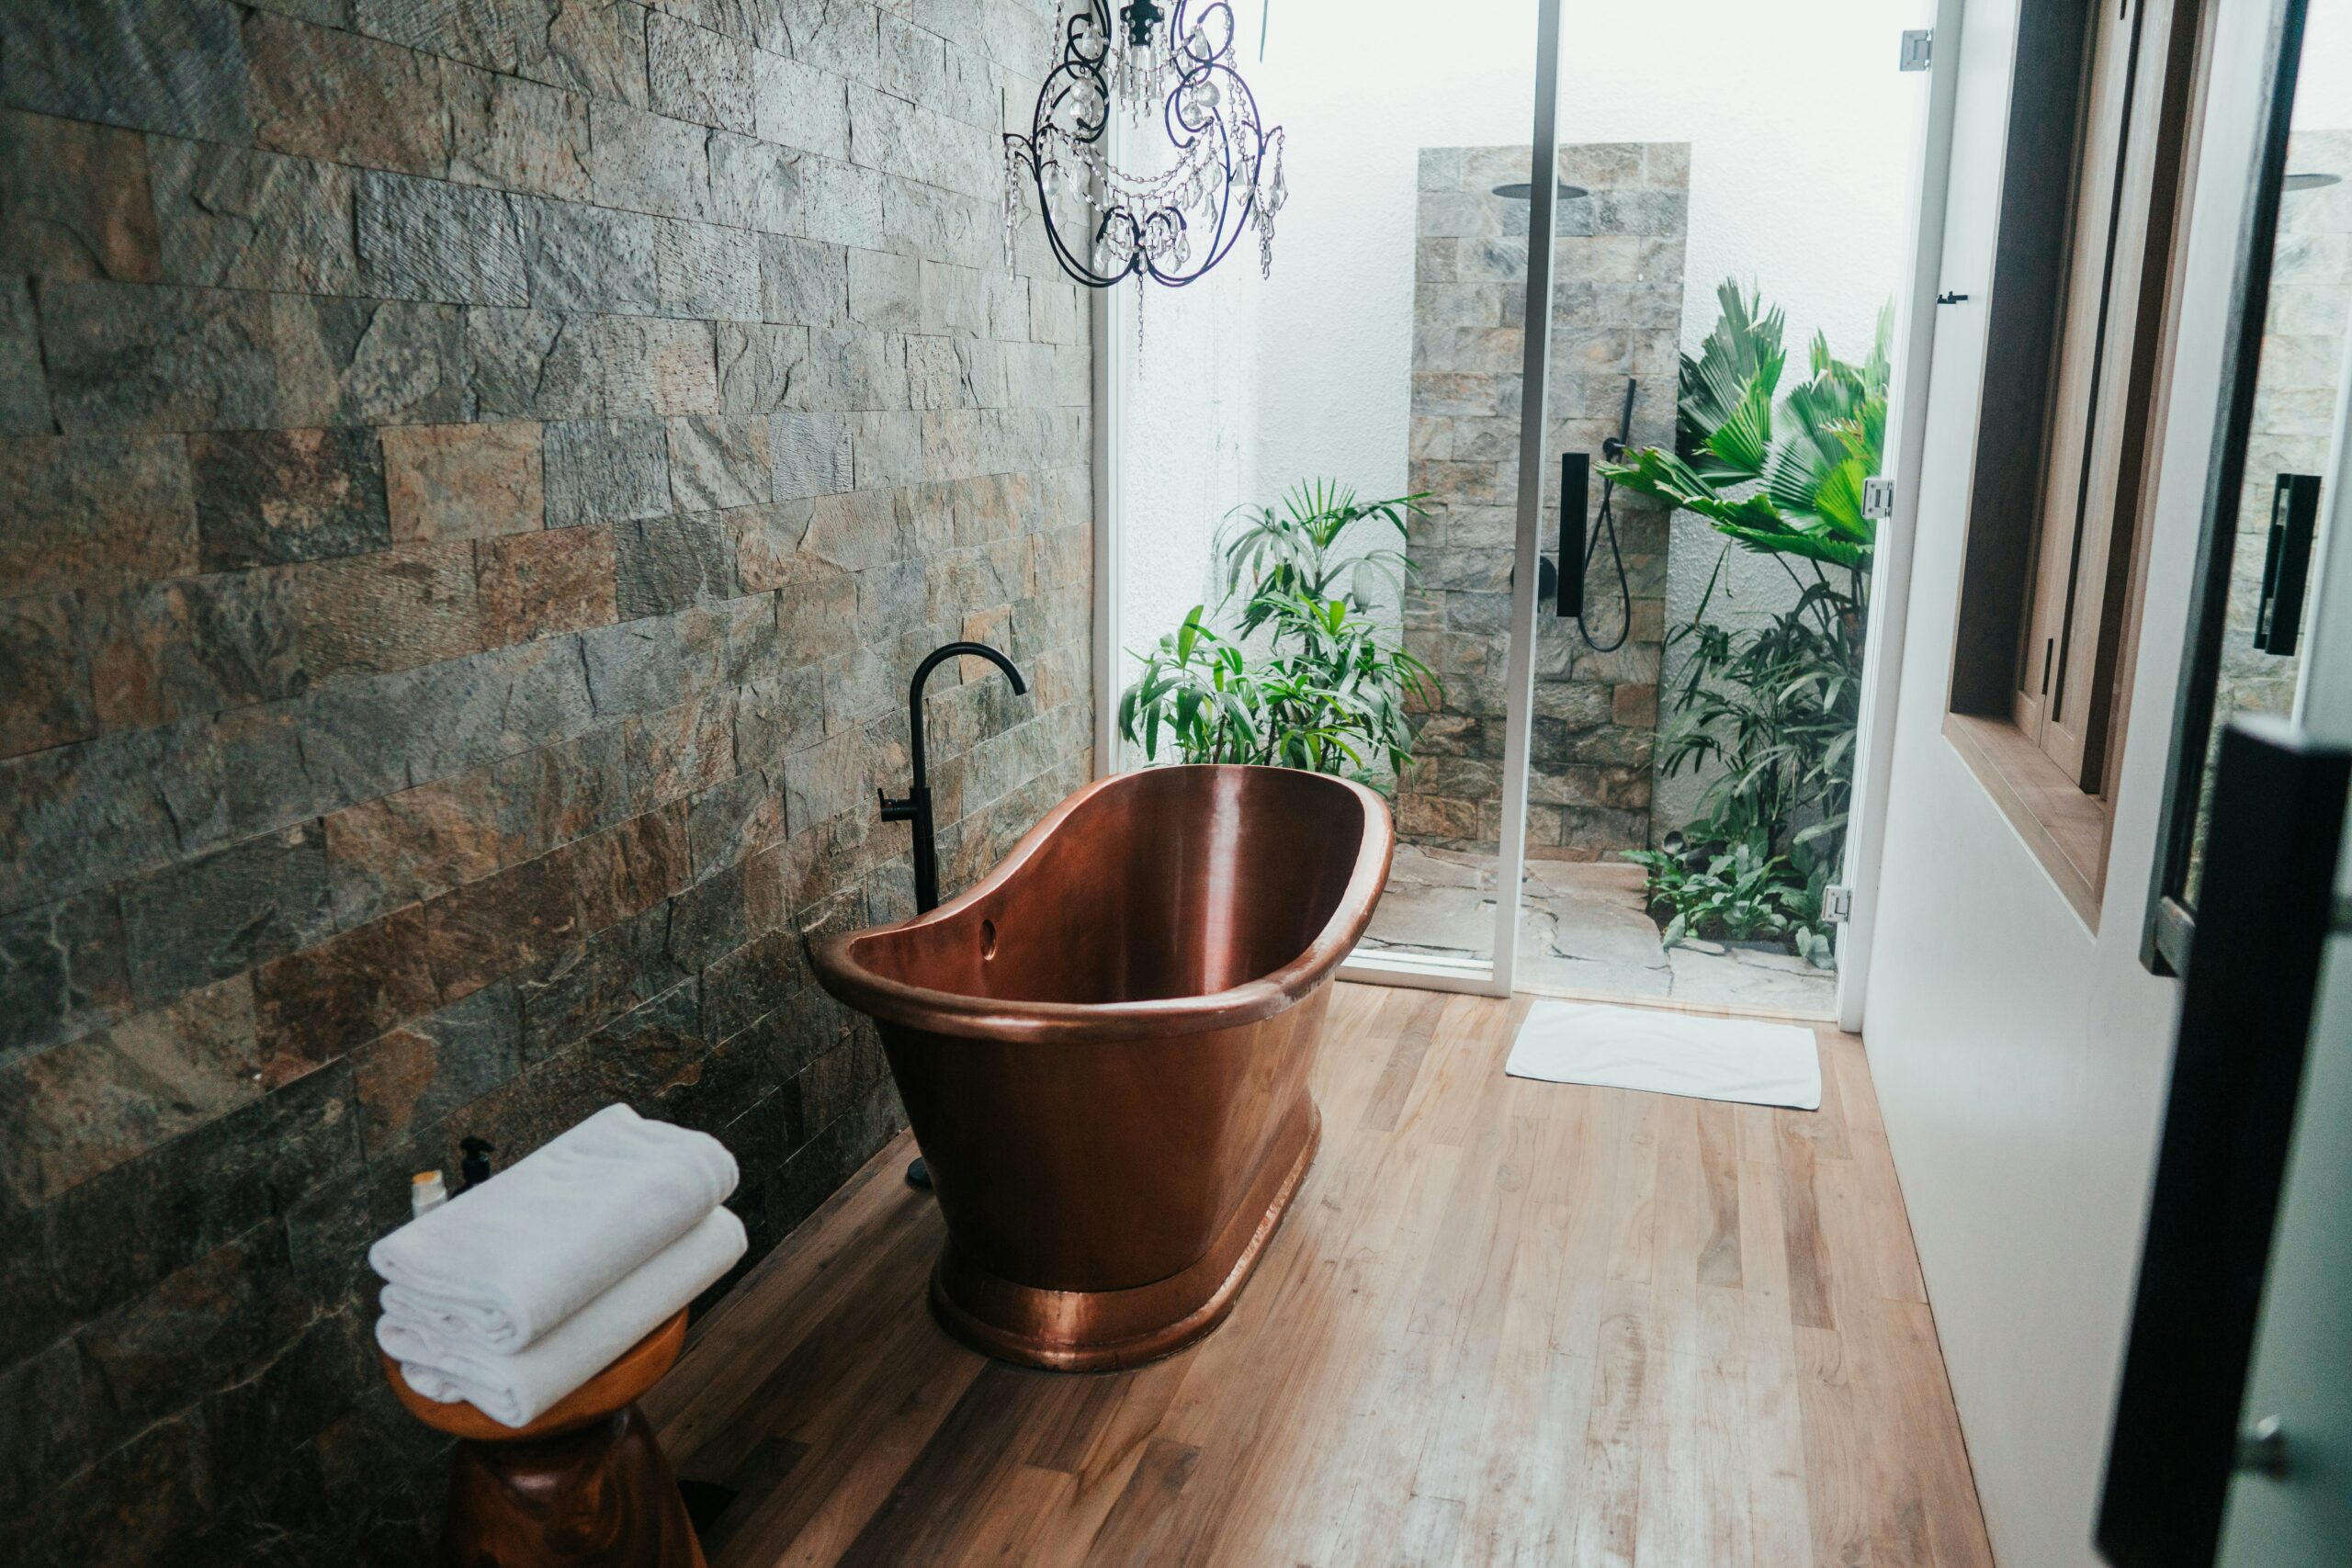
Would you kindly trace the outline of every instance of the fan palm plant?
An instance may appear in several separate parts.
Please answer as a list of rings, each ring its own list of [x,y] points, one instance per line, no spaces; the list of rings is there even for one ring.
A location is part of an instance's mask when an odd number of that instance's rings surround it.
[[[1837,359],[1819,333],[1810,345],[1807,378],[1782,398],[1784,315],[1729,279],[1717,290],[1722,314],[1698,355],[1681,359],[1676,451],[1645,448],[1601,470],[1627,489],[1702,516],[1732,545],[1772,557],[1793,581],[1795,599],[1763,626],[1732,630],[1706,620],[1723,573],[1720,560],[1692,620],[1671,633],[1668,647],[1688,649],[1676,694],[1676,720],[1660,745],[1659,763],[1667,774],[1714,765],[1692,832],[1701,860],[1738,845],[1753,851],[1745,864],[1785,871],[1792,882],[1780,901],[1793,918],[1792,936],[1805,955],[1826,963],[1827,947],[1816,933],[1819,895],[1839,863],[1851,790],[1862,641],[1876,525],[1863,511],[1863,482],[1879,471],[1887,416],[1891,308],[1881,310],[1871,354],[1860,365]],[[1676,903],[1655,855],[1646,857],[1655,898]]]
[[[1866,590],[1876,525],[1862,511],[1863,481],[1876,473],[1883,446],[1890,371],[1891,307],[1881,310],[1871,355],[1859,365],[1837,359],[1819,333],[1811,343],[1808,378],[1774,408],[1785,365],[1783,312],[1763,310],[1760,298],[1727,279],[1717,291],[1723,312],[1697,358],[1681,357],[1677,452],[1641,448],[1623,465],[1603,465],[1602,472],[1624,488],[1701,515],[1730,539],[1752,550],[1844,569],[1857,600]]]

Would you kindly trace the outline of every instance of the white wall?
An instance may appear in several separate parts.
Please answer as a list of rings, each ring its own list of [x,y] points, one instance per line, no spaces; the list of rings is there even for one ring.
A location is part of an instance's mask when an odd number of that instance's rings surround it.
[[[1233,506],[1255,493],[1250,436],[1258,421],[1250,327],[1257,315],[1259,281],[1245,242],[1216,272],[1183,289],[1154,288],[1139,301],[1144,314],[1137,345],[1138,291],[1129,283],[1112,292],[1108,330],[1119,335],[1112,363],[1126,372],[1120,503],[1121,647],[1113,687],[1114,698],[1140,668],[1133,655],[1147,652],[1197,604],[1215,604],[1221,588],[1213,567],[1212,531]]]
[[[1755,278],[1790,314],[1790,342],[1801,348],[1819,328],[1842,350],[1859,356],[1900,273],[1912,107],[1924,78],[1895,71],[1900,29],[1924,24],[1921,0],[1811,0],[1762,7],[1748,0],[1650,0],[1630,6],[1568,2],[1561,92],[1560,141],[1690,141],[1693,159],[1683,344],[1693,351],[1714,323],[1713,285],[1726,275]],[[1460,0],[1442,8],[1368,8],[1339,25],[1325,7],[1277,6],[1264,64],[1243,62],[1265,113],[1289,128],[1292,180],[1259,325],[1260,461],[1272,474],[1333,467],[1403,483],[1412,298],[1415,155],[1419,147],[1526,143],[1532,118],[1534,6],[1524,0]]]
[[[2292,123],[2299,129],[2352,129],[2352,0],[2310,0]]]
[[[1329,474],[1369,494],[1398,494],[1406,487],[1417,152],[1420,147],[1526,143],[1532,124],[1535,6],[1529,0],[1455,0],[1442,7],[1275,4],[1262,63],[1257,58],[1259,5],[1238,0],[1241,67],[1266,118],[1287,129],[1290,201],[1278,221],[1272,276],[1261,282],[1247,244],[1204,284],[1148,300],[1142,371],[1126,378],[1125,644],[1145,648],[1203,595],[1211,528],[1237,501],[1270,501],[1298,478]],[[1651,0],[1628,7],[1569,1],[1561,99],[1562,142],[1690,141],[1693,155],[1683,344],[1693,351],[1715,321],[1714,285],[1726,275],[1755,279],[1786,311],[1797,366],[1816,328],[1844,355],[1859,356],[1900,275],[1915,104],[1926,77],[1895,71],[1900,29],[1924,24],[1928,0],[1807,0],[1762,7],[1747,0]],[[1668,621],[1687,612],[1713,558],[1713,536],[1693,532],[1697,578],[1678,560]],[[1758,569],[1785,584],[1770,563],[1751,558],[1736,575],[1751,603],[1763,592]]]
[[[2127,742],[2120,767],[2103,919],[2088,931],[1941,734],[1982,366],[1984,312],[1974,307],[1942,311],[1935,359],[1878,931],[1865,1028],[1875,1078],[1997,1560],[2022,1568],[2094,1564],[2090,1534],[2169,1061],[2177,987],[2143,971],[2137,957],[2166,753],[2253,123],[2254,79],[2267,0],[2221,0],[2220,43],[2191,240],[2191,286],[2165,446]],[[1943,285],[1983,299],[1988,276],[2018,0],[1974,0],[1968,8]]]

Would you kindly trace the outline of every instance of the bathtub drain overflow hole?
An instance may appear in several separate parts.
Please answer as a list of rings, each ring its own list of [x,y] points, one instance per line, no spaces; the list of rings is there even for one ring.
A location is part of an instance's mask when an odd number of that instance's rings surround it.
[[[997,947],[997,932],[992,921],[983,920],[980,930],[980,952],[984,961],[992,960],[995,955]]]

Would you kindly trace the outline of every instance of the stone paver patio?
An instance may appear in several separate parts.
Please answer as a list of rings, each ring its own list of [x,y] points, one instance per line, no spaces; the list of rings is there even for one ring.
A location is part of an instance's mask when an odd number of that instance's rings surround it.
[[[1784,951],[1709,942],[1687,942],[1668,950],[1642,902],[1643,871],[1630,863],[1530,860],[1526,867],[1518,982],[1521,986],[1824,1018],[1835,1013],[1836,976]],[[1494,919],[1495,856],[1398,844],[1388,886],[1362,947],[1430,956],[1482,956],[1489,951]]]

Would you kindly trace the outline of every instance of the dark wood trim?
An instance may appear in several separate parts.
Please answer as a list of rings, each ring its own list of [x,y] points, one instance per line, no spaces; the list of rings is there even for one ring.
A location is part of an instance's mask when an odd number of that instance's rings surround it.
[[[2062,696],[2053,724],[2080,737],[2081,749],[2070,768],[2085,789],[2109,798],[2118,760],[2115,697],[2133,684],[2122,658],[2139,613],[2134,590],[2160,468],[2165,407],[2155,391],[2169,383],[2188,186],[2191,134],[2200,126],[2203,19],[2214,8],[2196,0],[2141,0],[2142,35],[2135,39],[2129,165],[2118,174],[2116,238],[2112,243],[2093,437],[2086,449],[2075,585],[2067,604]]]
[[[2192,579],[2188,644],[2177,694],[2141,953],[2142,964],[2156,974],[2180,974],[2187,946],[2194,942],[2194,912],[2182,898],[2195,831],[2227,609],[2231,554],[2260,356],[2287,147],[2302,42],[2307,0],[2276,0],[2265,71],[2266,121],[2249,179],[2253,194],[2243,223],[2213,447]],[[2164,931],[2169,903],[2172,931]]]
[[[2046,464],[2052,351],[2064,290],[2079,101],[2086,41],[2086,13],[2079,0],[2023,0],[2012,85],[1994,269],[1988,289],[1984,375],[1978,418],[1949,706],[1962,715],[2008,716],[2015,685],[2028,585],[2035,558],[2035,522]]]
[[[2087,8],[2066,0],[2025,0],[2014,73],[1986,349],[1945,731],[2085,921],[2097,929],[2111,823],[2109,783],[2125,721],[2149,529],[2178,304],[2179,266],[2212,6],[2204,0],[2170,0],[2118,37],[2121,65],[2104,47],[2094,62]],[[2097,198],[2109,228],[2083,233],[2085,116],[2097,110],[2090,74],[2100,70],[2117,147],[2097,154],[2113,188]],[[2062,654],[2048,694],[2024,687],[2026,645],[2041,646]],[[2085,330],[2077,310],[2097,311],[2097,344],[2064,347],[2062,333]],[[2065,695],[2064,725],[2044,706]],[[2096,288],[2099,296],[2070,301],[2068,290]]]
[[[2137,311],[2114,309],[2143,273],[2147,202],[2133,197],[2144,181],[2147,99],[2141,57],[2149,10],[2171,0],[2142,0],[2138,7],[2091,6],[2075,148],[2070,229],[2062,241],[2066,281],[2050,349],[2052,391],[2031,581],[2021,604],[2021,637],[2011,705],[2020,728],[2087,791],[2098,791],[2098,739],[2084,701],[2095,685],[2104,628],[2113,620],[2101,595],[2111,551],[2113,509],[2098,480],[2102,466],[2119,451],[2119,434],[2131,425],[2130,405],[2120,398],[2136,346]]]
[[[2087,794],[2030,738],[2005,716],[1947,714],[1942,732],[2078,916],[2094,933],[2098,929],[2110,818],[2101,801]]]

